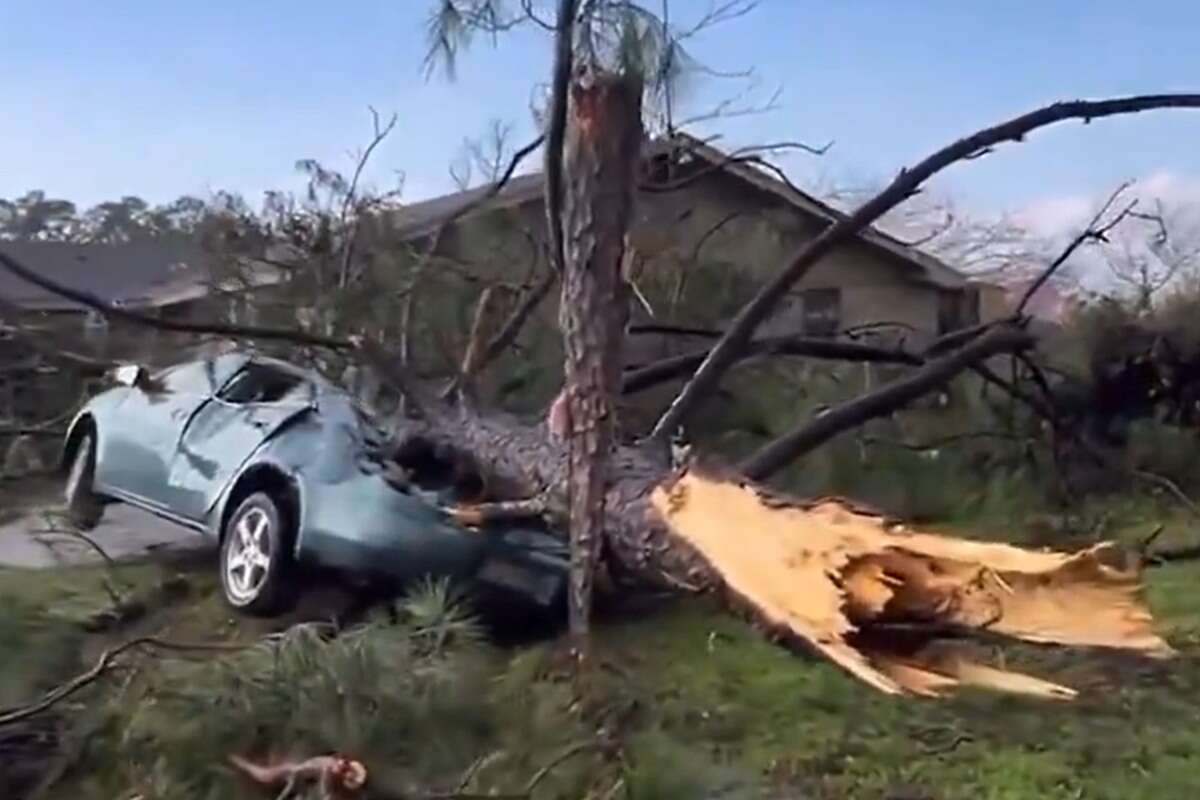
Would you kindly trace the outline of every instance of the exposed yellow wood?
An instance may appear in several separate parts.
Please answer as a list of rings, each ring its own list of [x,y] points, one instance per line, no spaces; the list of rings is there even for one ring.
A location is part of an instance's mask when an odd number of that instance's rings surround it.
[[[751,605],[761,620],[807,642],[850,673],[878,689],[891,693],[939,694],[952,685],[971,684],[1046,697],[1065,698],[1075,696],[1069,688],[973,663],[947,650],[936,656],[885,646],[887,626],[904,625],[910,632],[944,630],[946,626],[981,630],[1031,642],[1114,648],[1164,658],[1174,652],[1153,629],[1151,615],[1140,598],[1139,574],[1104,563],[1112,545],[1102,544],[1074,553],[1036,551],[1005,544],[985,543],[897,528],[837,500],[823,500],[807,506],[765,497],[752,486],[691,471],[656,489],[651,501],[674,535],[688,544],[721,575],[729,591]]]

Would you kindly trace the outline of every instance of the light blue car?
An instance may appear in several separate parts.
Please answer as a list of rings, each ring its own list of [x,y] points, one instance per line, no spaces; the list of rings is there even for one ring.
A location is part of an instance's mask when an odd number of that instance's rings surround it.
[[[105,504],[124,501],[219,541],[220,577],[227,601],[246,613],[269,614],[284,610],[298,585],[301,566],[328,568],[398,588],[415,577],[436,576],[470,580],[548,609],[564,603],[568,554],[564,541],[534,524],[465,528],[443,510],[466,492],[461,473],[429,448],[409,447],[406,452],[388,453],[386,436],[349,394],[317,375],[281,361],[239,352],[178,364],[154,373],[134,365],[117,370],[117,385],[95,396],[71,421],[62,453],[67,508],[76,524],[86,529],[98,524]]]

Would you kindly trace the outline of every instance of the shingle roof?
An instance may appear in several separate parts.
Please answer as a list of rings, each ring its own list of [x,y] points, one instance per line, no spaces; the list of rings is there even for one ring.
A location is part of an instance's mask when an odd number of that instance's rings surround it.
[[[132,305],[152,304],[157,290],[177,290],[183,284],[201,285],[209,280],[208,256],[198,244],[184,240],[137,242],[122,244],[73,244],[53,242],[0,242],[0,249],[52,280],[70,287],[93,294],[108,302]],[[57,311],[83,310],[81,306],[35,286],[7,271],[0,269],[0,298],[30,310]]]
[[[663,152],[674,148],[689,152],[713,164],[721,164],[722,170],[779,197],[801,212],[829,223],[845,216],[842,212],[744,160],[735,158],[689,135],[677,133],[672,139],[651,143],[650,152]],[[445,219],[461,208],[474,203],[491,188],[486,185],[465,191],[441,196],[407,206],[397,211],[396,221],[400,235],[414,238],[430,233]],[[859,234],[861,240],[916,268],[927,280],[940,285],[960,286],[967,277],[933,256],[907,244],[874,227],[868,227]],[[509,207],[542,198],[544,183],[542,173],[531,173],[513,177],[492,200],[481,206],[479,210]]]
[[[461,209],[476,202],[489,192],[490,184],[463,191],[441,196],[404,206],[397,211],[395,219],[399,235],[409,238],[415,238],[431,232],[445,219],[450,217]],[[540,173],[513,176],[494,198],[481,208],[506,207],[542,197],[543,179]]]

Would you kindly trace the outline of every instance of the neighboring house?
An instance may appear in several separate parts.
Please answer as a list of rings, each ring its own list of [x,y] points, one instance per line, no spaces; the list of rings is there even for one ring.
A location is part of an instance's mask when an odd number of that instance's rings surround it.
[[[113,306],[176,321],[203,321],[227,317],[238,303],[229,301],[245,283],[240,279],[237,286],[225,286],[214,279],[213,256],[188,240],[155,240],[120,244],[77,244],[54,242],[0,242],[4,251],[55,283],[90,294]],[[163,337],[137,324],[121,324],[92,309],[38,287],[5,270],[0,270],[0,321],[35,325],[52,329],[98,353],[120,358],[142,356]],[[272,270],[247,271],[251,285],[272,284],[277,278]]]
[[[764,168],[683,135],[649,144],[640,173],[640,189],[632,235],[636,280],[667,290],[645,293],[658,296],[658,308],[634,301],[632,312],[635,322],[697,323],[697,319],[679,319],[700,310],[708,311],[705,328],[719,328],[768,277],[784,267],[790,254],[844,215]],[[1007,306],[1003,288],[972,279],[926,253],[876,229],[869,228],[825,257],[793,288],[777,313],[759,328],[759,334],[801,334],[818,337],[843,335],[869,325],[876,340],[902,339],[914,347],[941,334],[1003,315]],[[544,237],[543,179],[539,173],[514,177],[496,196],[438,235],[438,251],[467,263],[484,263],[497,248],[495,237],[482,235],[475,222],[505,213],[514,238]],[[489,189],[483,187],[410,205],[397,212],[396,225],[404,238],[427,241],[441,226],[441,220],[483,197]],[[628,367],[703,345],[704,339],[654,333],[631,336],[626,348]],[[558,315],[555,302],[541,311],[542,322],[552,327]]]

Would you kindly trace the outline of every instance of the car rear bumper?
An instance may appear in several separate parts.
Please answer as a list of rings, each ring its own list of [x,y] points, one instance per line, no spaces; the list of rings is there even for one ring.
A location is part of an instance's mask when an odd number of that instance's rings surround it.
[[[493,555],[485,558],[474,578],[483,588],[517,596],[541,608],[549,609],[560,604],[565,598],[567,573],[565,564],[557,563],[535,557],[541,554],[532,553],[525,556],[516,556],[512,554]]]

